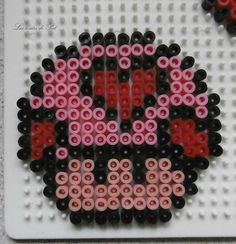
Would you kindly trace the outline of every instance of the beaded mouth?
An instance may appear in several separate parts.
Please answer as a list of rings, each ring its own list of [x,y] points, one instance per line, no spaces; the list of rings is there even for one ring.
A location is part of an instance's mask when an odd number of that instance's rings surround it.
[[[195,195],[198,189],[195,183],[198,177],[198,171],[208,169],[210,156],[220,156],[223,152],[220,144],[221,136],[218,132],[221,128],[221,122],[216,118],[220,113],[218,106],[221,97],[214,93],[208,95],[205,80],[207,76],[205,69],[194,71],[195,58],[188,56],[180,59],[180,46],[174,43],[168,47],[164,44],[154,46],[155,34],[149,30],[143,34],[137,31],[130,36],[124,33],[119,34],[117,40],[115,34],[110,32],[105,35],[96,32],[91,39],[89,33],[82,33],[79,37],[81,47],[71,46],[67,48],[61,45],[55,48],[56,61],[47,58],[42,61],[42,67],[46,70],[42,75],[38,72],[32,73],[31,98],[20,98],[17,103],[19,120],[18,131],[22,134],[17,142],[21,148],[17,154],[20,160],[29,161],[30,169],[36,173],[43,172],[43,180],[46,185],[43,192],[46,197],[55,199],[58,210],[70,212],[70,221],[75,224],[95,222],[99,224],[116,224],[120,221],[124,224],[129,224],[134,220],[139,223],[146,223],[154,224],[158,221],[167,222],[171,219],[171,208],[183,208],[185,204],[185,195]]]

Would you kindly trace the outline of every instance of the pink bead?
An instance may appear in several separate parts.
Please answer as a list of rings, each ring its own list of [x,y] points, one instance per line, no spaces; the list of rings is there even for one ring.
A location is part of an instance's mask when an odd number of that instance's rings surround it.
[[[195,97],[191,94],[185,94],[184,96],[183,94],[182,100],[183,98],[183,103],[187,106],[193,106],[195,102]]]
[[[77,172],[74,172],[70,174],[69,177],[69,183],[72,185],[79,185],[81,181],[81,174]]]
[[[124,132],[126,133],[121,133],[120,136],[120,143],[124,145],[129,145],[132,141],[132,135],[131,137],[130,133],[128,133]]]
[[[157,97],[157,101],[158,105],[162,107],[162,106],[167,107],[169,104],[170,100],[168,95],[164,94],[161,95]]]
[[[82,136],[82,144],[84,144],[86,146],[91,146],[93,144],[94,140],[93,136],[90,134],[86,134]]]
[[[202,106],[199,106],[195,108],[195,112],[197,117],[201,119],[206,118],[208,114],[208,109],[206,107]]]
[[[70,96],[68,100],[68,104],[69,108],[78,108],[80,105],[80,98],[77,96]]]
[[[167,158],[163,158],[158,160],[159,169],[165,171],[169,170],[170,169],[172,164],[171,165],[171,161]]]
[[[146,191],[147,195],[153,197],[157,196],[159,192],[158,188],[156,184],[148,184],[146,187]]]
[[[62,59],[57,59],[55,63],[55,67],[57,71],[65,71],[66,67],[66,62]]]
[[[67,66],[69,70],[78,70],[79,68],[79,60],[75,58],[70,58],[67,62]]]
[[[56,85],[55,90],[58,95],[62,95],[62,96],[66,94],[68,90],[67,87],[67,85],[63,83],[59,83],[57,84]]]
[[[31,98],[30,101],[30,107],[34,109],[37,109],[41,107],[43,103],[43,102],[42,98],[35,96]]]
[[[172,94],[170,98],[171,104],[175,106],[178,106],[182,104],[183,103],[183,99],[182,95],[178,94]]]
[[[118,184],[120,181],[120,176],[118,172],[109,172],[107,177],[107,181],[111,184]]]
[[[50,71],[45,71],[43,75],[43,79],[45,83],[53,83],[54,79],[54,73]]]
[[[109,57],[116,57],[118,53],[118,49],[117,46],[112,44],[113,45],[108,45],[105,50],[106,55]]]
[[[63,96],[57,96],[55,99],[55,106],[58,108],[65,108],[67,105],[67,99]]]
[[[107,187],[104,185],[99,184],[99,186],[98,184],[95,188],[95,195],[98,197],[105,197],[107,194]]]
[[[72,83],[70,84],[69,84],[67,88],[68,88],[68,94],[72,96],[77,95],[78,95],[80,90],[79,91],[79,86],[77,84],[73,83]]]
[[[58,83],[65,83],[67,78],[66,73],[63,71],[56,71],[54,77],[55,81]]]
[[[119,136],[117,134],[111,133],[109,135],[108,133],[107,139],[107,143],[110,145],[114,145],[118,144],[119,140]]]
[[[146,174],[146,181],[151,184],[156,184],[158,181],[158,177],[159,179],[158,174],[156,171],[147,171]]]
[[[129,45],[125,44],[126,45],[121,45],[119,48],[119,55],[123,57],[127,57],[130,56],[131,52],[131,47]]]
[[[119,166],[120,164],[120,169],[123,171],[128,171],[132,169],[132,162],[128,159],[123,159],[121,160]]]
[[[184,173],[181,171],[175,171],[173,172],[172,173],[172,180],[176,183],[182,183],[184,181],[185,177]]]
[[[125,197],[121,199],[121,204],[122,208],[126,209],[129,210],[127,209],[132,209],[134,205],[134,201],[133,198],[129,197]]]
[[[73,134],[78,134],[80,131],[81,127],[79,122],[75,121],[71,122],[69,124],[69,132]]]
[[[158,166],[158,163],[156,159],[154,158],[148,158],[147,160],[146,158],[145,164],[145,168],[146,166],[147,170],[153,171],[157,170]]]
[[[173,81],[180,81],[182,78],[182,71],[178,69],[173,69],[170,73],[170,79]]]
[[[100,57],[104,56],[105,50],[103,46],[101,45],[94,45],[92,49],[93,56],[96,57]]]
[[[192,81],[194,77],[194,73],[192,69],[187,69],[182,72],[182,76],[184,81]]]
[[[172,175],[171,172],[167,171],[161,171],[159,174],[159,178],[161,183],[166,183],[164,184],[170,183],[172,179]]]
[[[132,174],[128,171],[123,171],[122,173],[121,171],[120,177],[120,181],[125,184],[128,184],[132,182],[133,178]]]
[[[131,184],[122,184],[120,188],[120,192],[123,197],[127,197],[131,196],[133,192],[133,188],[132,188]]]
[[[175,81],[170,84],[170,89],[172,93],[178,93],[178,94],[182,92],[183,88],[183,87],[182,83],[178,81]]]
[[[159,200],[160,207],[164,209],[170,209],[172,205],[171,199],[168,197],[161,197]]]
[[[70,109],[69,108],[68,114],[68,118],[73,121],[74,120],[75,121],[79,119],[80,115],[78,110],[76,109],[72,109],[74,108]]]
[[[199,106],[203,106],[207,105],[208,101],[208,96],[205,94],[200,94],[196,96],[195,101],[196,99],[196,104]]]
[[[113,133],[117,132],[119,127],[117,122],[115,121],[109,121],[107,124],[107,131],[111,133]]]
[[[108,185],[107,191],[108,189],[108,195],[111,197],[118,197],[120,194],[120,187],[119,186],[115,184],[116,185]]]
[[[157,198],[155,197],[150,197],[146,198],[146,204],[148,209],[153,210],[157,210],[159,207],[159,202]]]
[[[166,197],[171,195],[172,193],[172,187],[168,184],[161,184],[160,183],[159,188],[160,195]]]
[[[81,98],[81,106],[84,108],[90,108],[92,106],[93,102],[92,98],[88,96],[85,96]]]
[[[81,118],[84,120],[91,120],[92,116],[92,110],[88,108],[85,108],[81,110]]]
[[[69,195],[71,198],[75,198],[75,199],[80,197],[81,195],[81,187],[78,185],[71,185],[69,188]]]
[[[106,144],[106,135],[102,134],[97,134],[94,139],[95,145],[102,146]]]
[[[94,187],[91,185],[84,185],[82,188],[82,196],[85,198],[92,198],[94,195]]]
[[[95,166],[94,163],[94,161],[90,159],[85,159],[82,163],[82,170],[85,172],[92,172]]]
[[[105,122],[101,121],[99,121],[95,123],[94,129],[96,133],[101,133],[102,134],[106,132],[106,126]]]
[[[74,172],[78,172],[80,170],[81,164],[79,160],[75,159],[71,159],[69,162],[68,167],[70,171]]]
[[[53,108],[55,104],[55,101],[53,97],[49,96],[44,96],[43,101],[43,106],[46,108]]]
[[[155,132],[157,129],[157,122],[154,120],[147,120],[145,123],[145,129],[149,132]]]
[[[120,166],[120,164],[118,160],[116,159],[112,159],[108,160],[108,169],[111,171],[116,171],[114,172],[118,171],[118,170]]]
[[[105,117],[105,113],[104,109],[100,108],[95,108],[93,111],[93,115],[94,119],[99,120],[103,120]]]
[[[58,109],[56,112],[56,116],[57,120],[62,121],[66,120],[68,116],[67,110],[63,109]]]
[[[148,44],[144,46],[144,51],[145,55],[149,56],[153,56],[155,53],[155,46],[152,44]]]
[[[172,187],[173,194],[180,197],[184,195],[185,193],[185,187],[181,184],[174,184]]]
[[[82,70],[87,70],[91,68],[92,63],[90,59],[88,58],[81,58],[80,62],[80,66]]]
[[[141,184],[137,184],[133,186],[133,192],[136,197],[141,197],[145,196],[146,191],[144,186]]]
[[[189,93],[190,93],[190,94],[194,92],[196,88],[196,85],[191,81],[187,81],[189,82],[184,83],[183,88],[184,92]]]
[[[83,123],[82,126],[82,132],[87,134],[91,134],[93,132],[94,128],[93,124],[90,122],[87,121]]]
[[[93,199],[91,198],[86,198],[82,200],[82,208],[86,211],[92,211],[90,210],[94,209],[95,204]]]
[[[143,46],[140,44],[133,44],[131,48],[131,51],[134,56],[141,56],[143,53]]]
[[[169,116],[169,109],[166,107],[159,107],[157,110],[157,118],[164,119],[168,118]]]
[[[135,145],[140,145],[144,143],[145,139],[144,135],[141,133],[134,133],[132,136],[132,140]]]
[[[108,198],[107,204],[109,209],[114,210],[119,209],[120,205],[119,199],[117,198]]]
[[[169,65],[171,69],[178,69],[180,67],[181,63],[181,59],[177,56],[174,56],[170,58],[169,61]]]
[[[145,135],[145,142],[149,145],[153,145],[157,143],[157,137],[155,133],[149,132],[146,134]]]
[[[130,68],[131,64],[131,60],[127,57],[121,57],[119,60],[119,67],[122,69],[126,70]]]
[[[146,202],[144,198],[142,197],[138,197],[134,198],[134,205],[135,209],[140,210],[144,210],[146,207]]]
[[[81,141],[81,139],[80,135],[74,134],[70,134],[72,135],[69,135],[68,141],[71,146],[76,146],[80,145]]]
[[[86,185],[92,185],[94,181],[94,175],[90,172],[86,172],[82,174],[82,183]]]
[[[65,172],[58,172],[56,175],[55,180],[58,185],[65,185],[68,181],[68,174]]]
[[[90,47],[86,45],[82,46],[80,48],[80,56],[83,58],[89,58],[91,56],[92,52],[92,51],[91,47]]]
[[[155,119],[157,115],[156,110],[154,107],[149,107],[145,109],[145,117],[149,119]]]
[[[55,86],[51,84],[44,84],[43,91],[44,95],[46,96],[50,96],[54,95],[55,91]]]
[[[105,198],[97,198],[95,201],[95,206],[96,210],[101,211],[105,211],[107,208],[107,202]]]
[[[67,158],[68,154],[68,153],[67,149],[63,147],[59,147],[58,149],[57,147],[56,153],[56,157],[59,159],[63,159]]]
[[[68,207],[69,205],[69,210],[73,212],[76,212],[80,210],[82,205],[81,204],[81,200],[79,199],[70,199],[69,203]]]
[[[140,133],[144,131],[145,127],[144,123],[140,120],[137,120],[132,123],[132,127],[134,131],[135,132]]]
[[[79,80],[79,73],[77,71],[73,70],[72,71],[68,71],[67,76],[68,82],[73,82],[71,83],[75,82],[78,82]]]
[[[59,199],[63,199],[67,197],[68,195],[68,193],[69,191],[67,186],[59,186],[58,188],[57,186],[56,193],[56,197]]]
[[[163,56],[158,58],[156,64],[158,65],[156,66],[162,69],[166,69],[169,65],[169,59],[166,57]]]

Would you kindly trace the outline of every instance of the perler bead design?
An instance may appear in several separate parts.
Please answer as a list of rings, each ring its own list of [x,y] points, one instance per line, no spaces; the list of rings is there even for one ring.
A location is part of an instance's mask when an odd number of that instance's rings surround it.
[[[44,59],[41,66],[46,70],[42,75],[37,72],[31,74],[32,85],[30,98],[20,98],[17,103],[19,121],[18,130],[21,134],[18,143],[21,148],[17,154],[20,160],[29,161],[30,168],[34,173],[43,172],[43,179],[46,185],[43,192],[46,197],[55,199],[57,208],[61,211],[70,211],[70,221],[74,224],[95,222],[99,224],[116,224],[121,221],[124,225],[130,223],[134,220],[140,224],[146,222],[151,224],[170,221],[172,215],[170,209],[173,207],[181,210],[185,204],[185,195],[195,195],[198,189],[195,183],[198,177],[198,171],[208,169],[210,156],[220,156],[223,151],[220,145],[221,136],[218,132],[221,128],[221,122],[216,118],[220,113],[218,106],[221,98],[216,94],[207,95],[206,71],[202,70],[193,71],[195,59],[189,56],[180,59],[180,47],[176,44],[154,46],[155,34],[148,30],[144,35],[136,30],[130,37],[124,33],[119,34],[117,40],[115,34],[110,32],[105,35],[96,32],[91,39],[89,33],[82,33],[79,37],[81,47],[59,45],[55,48],[56,60]]]
[[[212,12],[214,16],[215,21],[220,24],[225,24],[227,29],[228,33],[232,34],[236,34],[236,0],[203,0],[202,3],[202,8],[206,11]]]

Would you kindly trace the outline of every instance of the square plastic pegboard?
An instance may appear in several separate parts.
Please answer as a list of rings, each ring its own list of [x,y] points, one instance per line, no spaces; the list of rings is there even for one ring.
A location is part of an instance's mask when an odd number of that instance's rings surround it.
[[[5,209],[6,230],[9,236],[18,239],[44,239],[131,238],[162,238],[185,237],[226,237],[235,236],[236,216],[236,163],[235,156],[236,150],[235,143],[236,89],[236,48],[236,39],[228,35],[223,26],[218,26],[214,21],[210,13],[206,13],[201,9],[201,0],[146,0],[142,1],[134,0],[75,0],[71,1],[59,0],[27,0],[19,1],[7,0],[5,4],[5,130]],[[29,95],[31,83],[29,76],[34,71],[41,71],[41,60],[47,57],[54,58],[54,49],[57,45],[62,44],[69,46],[73,44],[79,45],[78,35],[85,30],[92,34],[98,31],[105,33],[109,31],[116,33],[125,32],[130,35],[135,30],[141,31],[152,30],[156,35],[155,45],[163,43],[168,45],[176,41],[182,48],[182,57],[189,55],[196,59],[195,69],[202,68],[208,71],[207,84],[210,92],[218,93],[221,97],[221,114],[220,119],[223,126],[221,133],[223,138],[222,145],[224,153],[221,157],[211,160],[208,170],[200,172],[197,184],[199,192],[196,196],[187,198],[185,208],[173,211],[173,220],[167,224],[147,225],[141,226],[134,223],[128,226],[120,225],[115,227],[107,225],[102,227],[95,224],[91,225],[74,226],[70,224],[68,213],[58,212],[54,201],[46,199],[42,194],[44,185],[41,174],[32,174],[27,163],[23,163],[17,158],[16,154],[19,148],[17,142],[19,135],[16,128],[18,123],[16,102],[20,97]]]

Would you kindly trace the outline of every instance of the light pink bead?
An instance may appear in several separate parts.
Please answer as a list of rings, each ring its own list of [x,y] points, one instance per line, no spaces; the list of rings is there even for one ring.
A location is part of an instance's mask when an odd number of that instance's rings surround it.
[[[37,109],[41,107],[43,103],[43,102],[42,98],[35,96],[31,98],[30,101],[30,107],[34,109]]]
[[[94,119],[99,120],[103,120],[105,117],[105,113],[104,109],[100,108],[95,108],[93,111],[93,115]]]
[[[50,71],[45,71],[43,75],[43,79],[45,83],[53,83],[54,79],[54,73]]]
[[[62,59],[57,59],[55,63],[55,66],[56,70],[61,71],[65,71],[66,67],[66,62]]]
[[[78,82],[79,80],[79,73],[77,71],[73,70],[71,72],[70,70],[67,74],[67,77],[68,81],[73,83],[74,82]]]
[[[91,120],[92,116],[92,110],[88,108],[85,108],[81,110],[81,118],[84,120]]]
[[[132,169],[132,162],[128,159],[123,159],[121,160],[119,166],[120,164],[120,169],[123,171],[128,171]]]
[[[111,197],[118,197],[120,194],[120,187],[118,185],[114,184],[115,185],[108,185],[107,191],[108,189],[108,195]]]
[[[123,171],[122,173],[121,171],[120,177],[120,181],[125,184],[128,184],[132,182],[133,178],[132,174],[128,171]]]
[[[65,185],[68,181],[68,174],[65,172],[58,172],[56,175],[55,180],[58,185]]]
[[[125,197],[121,199],[121,204],[122,208],[127,209],[132,209],[134,205],[134,201],[133,198],[129,197]]]
[[[149,119],[155,119],[157,115],[156,110],[154,107],[149,107],[145,109],[145,117]]]
[[[118,144],[119,140],[119,136],[116,134],[112,133],[108,135],[107,138],[107,143],[110,145],[114,145]]]
[[[159,190],[156,184],[148,184],[146,187],[146,192],[148,196],[154,197],[158,195],[159,191]]]
[[[131,48],[131,51],[134,56],[141,56],[143,53],[143,46],[140,44],[133,44]]]
[[[57,84],[56,85],[55,90],[58,95],[62,95],[62,96],[66,94],[68,90],[67,87],[67,85],[63,83],[59,83]]]
[[[73,121],[75,121],[79,119],[80,115],[78,110],[76,109],[72,109],[74,108],[70,109],[69,108],[68,114],[68,118]]]
[[[174,56],[170,58],[169,61],[169,65],[171,69],[176,69],[180,67],[181,63],[181,59],[177,56]]]
[[[160,107],[156,110],[157,114],[157,118],[164,119],[165,119],[169,117],[169,109],[166,107]]]
[[[75,212],[79,211],[80,210],[82,205],[81,204],[81,200],[79,199],[70,199],[69,204],[68,206],[70,211]]]
[[[82,132],[84,133],[91,134],[93,132],[94,128],[93,124],[90,122],[87,121],[83,123],[82,126]]]
[[[183,103],[183,99],[182,95],[178,94],[172,94],[170,98],[171,104],[175,106],[178,106],[182,104]]]
[[[69,108],[78,108],[80,105],[80,98],[77,96],[70,96],[68,100],[68,104]]]
[[[158,174],[156,171],[147,171],[146,174],[146,181],[151,184],[156,184],[158,181],[158,177],[159,179]]]
[[[96,133],[101,133],[102,134],[106,132],[106,126],[105,122],[101,121],[99,121],[95,123],[94,129]]]
[[[166,183],[164,184],[170,183],[172,179],[172,175],[171,172],[167,171],[161,171],[159,174],[159,178],[161,183]]]
[[[119,55],[123,57],[127,57],[130,56],[131,52],[131,47],[129,45],[125,44],[123,46],[122,44],[119,48]]]
[[[181,184],[174,184],[172,187],[173,194],[180,197],[184,195],[185,193],[185,187]]]
[[[67,149],[63,147],[59,147],[58,149],[57,147],[56,153],[56,157],[59,159],[63,159],[67,158],[68,154],[68,153]]]
[[[182,76],[184,81],[192,81],[194,77],[194,73],[192,69],[187,69],[182,72]]]
[[[93,102],[92,98],[88,96],[85,96],[81,98],[81,106],[84,108],[90,108],[92,106]]]
[[[118,49],[117,46],[112,44],[113,45],[108,45],[105,50],[106,55],[109,57],[116,57],[118,53]]]
[[[113,198],[108,198],[107,204],[109,209],[114,210],[119,209],[120,205],[120,202],[118,198],[117,198],[111,197]]]
[[[170,84],[170,89],[172,93],[178,93],[178,94],[182,92],[183,88],[183,87],[182,83],[178,81],[175,81]]]
[[[107,177],[107,181],[111,184],[118,184],[120,181],[120,176],[118,172],[109,172]]]
[[[101,45],[94,45],[92,49],[92,53],[94,57],[100,57],[104,56],[105,50],[103,46]]]
[[[149,132],[155,132],[157,129],[157,122],[154,120],[147,120],[145,123],[145,129]]]
[[[146,204],[148,209],[153,210],[157,210],[159,207],[159,202],[157,198],[155,197],[148,197],[146,200]]]
[[[121,133],[120,136],[120,143],[124,145],[129,145],[132,141],[132,135],[131,137],[130,133],[128,133],[124,132],[126,133]]]
[[[95,195],[98,197],[105,197],[107,194],[107,187],[104,185],[99,184],[99,186],[98,184],[95,188]]]
[[[105,211],[107,208],[107,200],[104,198],[97,198],[95,201],[95,206],[96,210],[101,211]]]
[[[131,184],[122,184],[120,188],[120,192],[122,196],[127,197],[131,196],[133,192],[133,188],[132,188]]]
[[[115,121],[109,121],[107,124],[107,131],[113,133],[117,132],[119,127],[117,122]]]
[[[55,72],[54,78],[57,83],[65,83],[67,78],[66,73],[63,71],[59,71]]]
[[[184,92],[192,94],[195,90],[196,89],[196,85],[191,81],[189,81],[183,84],[183,88]]]
[[[75,159],[71,159],[69,162],[68,167],[70,171],[75,172],[79,171],[81,166],[81,164],[79,160]]]
[[[69,176],[69,183],[72,185],[79,185],[81,181],[81,174],[77,172],[72,172]]]
[[[170,73],[170,79],[173,81],[180,81],[182,78],[182,71],[178,69],[173,69]]]
[[[197,95],[195,99],[196,99],[196,104],[199,106],[205,106],[208,102],[208,96],[205,94],[201,94]]]
[[[131,60],[127,57],[121,57],[119,60],[119,67],[122,69],[126,70],[130,68],[131,64]]]
[[[172,205],[171,199],[168,197],[161,197],[159,200],[160,207],[164,209],[170,209]]]
[[[176,183],[182,183],[184,181],[185,177],[184,173],[181,171],[175,171],[173,172],[172,173],[172,180]]]
[[[92,198],[94,195],[94,187],[91,185],[84,185],[82,188],[82,196],[85,198]]]
[[[92,52],[92,50],[89,46],[85,45],[83,46],[81,46],[80,49],[80,56],[84,58],[89,58],[91,56]]]
[[[134,198],[134,205],[135,209],[140,210],[142,210],[146,208],[146,202],[144,198],[142,197],[138,197]]]
[[[86,185],[92,185],[94,181],[94,175],[90,172],[86,172],[82,174],[82,183]]]
[[[57,120],[62,121],[67,119],[68,115],[67,110],[63,109],[58,109],[56,112],[56,116]]]
[[[152,44],[148,44],[144,46],[144,51],[145,55],[149,56],[153,56],[155,53],[155,46]]]
[[[55,99],[55,106],[58,108],[65,108],[67,105],[67,99],[63,96],[57,96]]]
[[[171,161],[167,158],[163,158],[158,160],[159,169],[165,171],[169,170],[171,167]]]
[[[118,171],[118,170],[120,166],[120,164],[118,160],[116,159],[112,159],[108,160],[108,169],[111,171],[116,171],[114,172]]]
[[[149,132],[145,135],[145,142],[149,145],[153,145],[157,143],[157,137],[155,133]]]
[[[74,146],[78,146],[81,142],[81,138],[80,135],[74,134],[70,134],[72,135],[69,135],[68,141],[70,145]]]
[[[80,90],[79,91],[79,86],[77,84],[73,83],[72,83],[68,85],[68,94],[72,96],[77,95],[78,95]]]
[[[53,108],[55,104],[55,102],[54,98],[53,98],[50,96],[45,96],[43,99],[43,106],[46,108]]]
[[[67,62],[67,66],[69,70],[78,70],[79,68],[79,60],[75,58],[70,58]]]
[[[160,184],[159,187],[159,191],[161,196],[165,196],[166,197],[171,195],[172,193],[172,187],[168,184]]]
[[[143,144],[145,140],[145,136],[141,133],[134,133],[132,136],[132,140],[134,144],[139,145]]]
[[[89,211],[93,209],[94,209],[95,204],[93,199],[91,198],[86,198],[82,200],[82,207],[85,211]]]
[[[85,172],[92,172],[95,166],[94,161],[90,159],[85,159],[82,163],[82,170]]]
[[[169,59],[166,57],[163,56],[158,58],[156,63],[158,67],[162,69],[166,69],[169,65]]]
[[[140,133],[144,131],[145,127],[144,123],[140,120],[137,120],[132,123],[132,127],[134,131]]]
[[[195,112],[197,117],[202,119],[207,117],[208,113],[208,109],[206,107],[202,106],[199,106],[195,108]]]
[[[187,94],[183,95],[183,103],[188,106],[193,106],[195,102],[195,97],[191,94]]]
[[[71,133],[78,134],[80,131],[81,127],[79,122],[75,121],[71,122],[69,124],[69,132]]]
[[[82,138],[82,144],[84,144],[86,146],[91,146],[93,144],[94,140],[93,136],[90,134],[83,134],[81,140]]]
[[[141,197],[145,196],[146,190],[145,192],[145,187],[141,184],[137,184],[133,186],[133,192],[136,197]]]
[[[90,59],[88,58],[81,58],[80,62],[80,66],[82,70],[87,70],[91,68],[92,63]]]
[[[101,146],[106,144],[106,135],[102,134],[97,134],[94,139],[95,145]]]
[[[147,170],[153,171],[157,170],[158,166],[158,161],[154,158],[148,158],[147,160],[146,158],[145,164],[145,168],[146,166]]]
[[[71,198],[75,198],[75,199],[80,197],[81,195],[81,187],[78,185],[71,185],[69,188],[69,195]]]
[[[68,193],[69,191],[67,186],[59,186],[58,188],[57,186],[56,193],[56,197],[60,199],[63,199],[67,197],[68,195]]]
[[[164,94],[161,95],[157,97],[157,102],[159,106],[165,106],[165,107],[169,105],[170,100],[168,95]]]
[[[55,86],[51,84],[44,84],[43,91],[44,95],[47,96],[53,96],[55,92]]]

